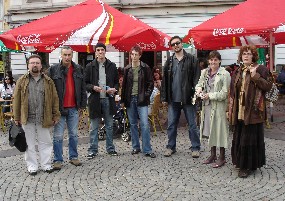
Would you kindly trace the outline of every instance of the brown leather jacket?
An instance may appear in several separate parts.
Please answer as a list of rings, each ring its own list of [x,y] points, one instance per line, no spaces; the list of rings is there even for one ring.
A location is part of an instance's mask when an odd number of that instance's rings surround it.
[[[269,73],[266,67],[261,64],[257,69],[256,74],[251,78],[249,71],[246,75],[245,92],[245,100],[244,123],[245,125],[261,123],[265,122],[267,118],[266,111],[265,92],[269,91],[272,87],[272,83],[268,81],[268,77]],[[236,125],[238,121],[238,115],[240,92],[241,87],[242,83],[242,71],[240,66],[239,68],[235,70],[232,76],[229,97],[229,121],[230,125]],[[259,90],[261,90],[261,97],[257,98]]]
[[[59,121],[61,114],[60,116],[59,105],[59,101],[56,89],[54,83],[52,79],[45,75],[42,75],[44,79],[44,114],[43,118],[42,127],[47,128],[53,126],[54,121]],[[21,123],[25,125],[27,123],[28,115],[28,95],[29,73],[28,73],[19,78],[19,79],[16,84],[13,97],[13,109],[14,119],[17,121],[21,121]]]
[[[142,62],[141,63],[139,68],[138,77],[138,103],[137,101],[138,106],[146,106],[150,104],[150,97],[154,87],[152,72],[152,71],[148,65]],[[129,65],[125,68],[124,73],[124,77],[122,87],[122,92],[121,103],[124,103],[125,106],[128,107],[130,106],[132,89],[133,83],[133,76],[132,67],[133,66]]]

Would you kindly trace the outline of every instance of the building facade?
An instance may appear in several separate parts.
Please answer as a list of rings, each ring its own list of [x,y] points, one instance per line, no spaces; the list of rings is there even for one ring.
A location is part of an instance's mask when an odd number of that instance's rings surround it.
[[[177,1],[169,0],[102,0],[105,2],[123,12],[132,15],[153,27],[171,36],[178,35],[182,37],[186,35],[189,29],[234,6],[246,0],[175,0]],[[81,2],[83,0],[10,0],[10,5],[7,17],[10,28],[13,28],[26,23],[45,16]],[[144,58],[148,64],[153,67],[161,67],[170,53],[164,52],[148,52],[144,54]],[[11,67],[15,74],[23,74],[26,69],[25,59],[26,55],[23,53],[13,53],[11,56]],[[128,53],[116,52],[114,53],[108,53],[108,58],[115,62],[119,68],[128,64]],[[221,51],[223,55],[223,65],[227,65],[236,61],[237,56],[236,54],[237,50],[233,50],[230,54],[229,51]],[[46,66],[59,62],[59,51],[58,49],[53,52],[45,56]],[[92,55],[87,55],[87,53],[75,54],[75,60],[83,65],[93,59]],[[189,48],[188,51],[197,54],[196,50]]]

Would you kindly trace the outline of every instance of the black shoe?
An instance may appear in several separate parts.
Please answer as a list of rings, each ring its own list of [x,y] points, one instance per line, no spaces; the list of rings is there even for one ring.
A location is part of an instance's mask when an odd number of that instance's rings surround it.
[[[32,171],[28,173],[30,174],[29,175],[33,176],[37,175],[37,171]]]
[[[51,169],[44,170],[44,172],[49,173],[51,173],[55,170],[51,168]]]
[[[132,150],[131,154],[133,155],[136,154],[140,153],[142,151],[139,149],[136,149]]]
[[[144,155],[147,157],[156,158],[156,155],[153,153],[148,153]]]
[[[111,151],[107,153],[111,156],[118,156],[118,153],[115,151]]]
[[[87,156],[87,159],[92,159],[98,154],[93,153],[89,153]]]

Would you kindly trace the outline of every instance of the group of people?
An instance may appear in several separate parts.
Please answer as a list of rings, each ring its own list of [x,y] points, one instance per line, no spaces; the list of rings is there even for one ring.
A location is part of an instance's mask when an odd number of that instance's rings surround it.
[[[231,149],[232,163],[239,171],[238,176],[245,179],[251,172],[265,165],[265,154],[264,131],[263,125],[267,118],[265,93],[269,91],[272,87],[272,82],[270,78],[268,69],[264,66],[257,63],[258,59],[258,53],[255,46],[242,46],[239,52],[238,59],[240,66],[233,71],[231,75],[224,67],[221,67],[221,54],[217,51],[213,51],[209,53],[208,60],[208,67],[204,69],[204,62],[198,60],[192,55],[183,50],[182,44],[182,40],[179,36],[175,36],[170,39],[170,45],[174,53],[166,62],[163,71],[163,79],[161,89],[161,100],[168,103],[168,126],[167,130],[168,138],[168,142],[164,156],[170,156],[176,152],[177,126],[182,108],[187,119],[192,152],[192,158],[199,158],[200,143],[201,139],[206,138],[211,149],[210,156],[202,163],[207,164],[212,164],[212,168],[218,168],[222,166],[226,163],[225,151],[228,146],[229,126],[232,126],[233,136]],[[201,124],[199,133],[196,123],[196,97],[202,98]],[[220,151],[218,158],[216,153],[217,146]]]
[[[115,96],[120,89],[120,105],[126,108],[130,126],[132,145],[131,155],[142,153],[147,157],[156,158],[151,145],[150,129],[148,121],[148,107],[156,93],[160,93],[162,104],[168,104],[168,121],[167,134],[168,140],[164,153],[164,157],[171,157],[176,151],[177,128],[182,109],[188,124],[189,138],[191,142],[192,158],[200,158],[201,138],[207,138],[211,149],[211,154],[204,164],[214,163],[213,168],[221,167],[226,163],[225,150],[228,146],[229,122],[234,128],[234,135],[232,145],[232,160],[234,165],[240,169],[239,177],[247,177],[250,170],[254,170],[265,164],[265,150],[263,124],[266,118],[265,98],[263,94],[271,88],[271,83],[267,80],[268,72],[266,67],[257,64],[258,55],[255,47],[245,46],[241,48],[239,56],[242,66],[235,71],[232,76],[221,66],[221,55],[216,51],[211,52],[208,59],[208,67],[201,71],[198,59],[184,50],[182,44],[182,40],[179,36],[175,36],[170,39],[170,45],[174,54],[168,58],[163,68],[163,77],[158,71],[154,71],[145,63],[141,61],[142,49],[138,46],[132,47],[130,51],[131,62],[120,76],[115,63],[106,58],[106,46],[100,42],[94,46],[95,59],[87,65],[84,69],[72,61],[73,51],[68,45],[61,48],[61,62],[49,68],[47,75],[42,73],[41,56],[33,55],[28,58],[28,66],[29,72],[19,79],[15,87],[13,109],[15,123],[24,126],[28,146],[25,156],[28,170],[30,175],[36,175],[39,169],[49,173],[62,168],[63,158],[63,138],[66,124],[68,132],[69,163],[78,167],[82,164],[78,157],[77,145],[78,141],[78,120],[82,109],[88,108],[90,123],[90,145],[88,149],[87,158],[92,160],[98,153],[98,132],[100,119],[104,118],[106,129],[106,151],[111,156],[118,156],[117,152],[113,142],[113,116],[116,111],[116,105]],[[194,97],[199,96],[203,101],[200,131],[196,123],[196,106]],[[37,155],[35,146],[38,139],[39,163],[37,161]],[[53,127],[53,144],[49,131],[49,127]],[[217,159],[216,147],[220,147],[220,153]],[[51,162],[52,148],[54,153],[53,166]],[[141,135],[142,142],[140,145],[139,128]],[[118,79],[122,79],[120,85]]]

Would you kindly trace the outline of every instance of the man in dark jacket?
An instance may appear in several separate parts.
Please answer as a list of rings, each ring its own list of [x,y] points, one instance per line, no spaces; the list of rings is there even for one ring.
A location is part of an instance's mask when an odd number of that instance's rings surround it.
[[[140,125],[142,137],[142,147],[144,155],[148,157],[155,158],[156,156],[152,151],[150,140],[150,130],[148,122],[148,106],[150,103],[150,98],[153,88],[153,78],[151,69],[144,63],[139,60],[142,54],[142,49],[138,46],[132,47],[130,52],[132,61],[131,65],[125,68],[123,83],[122,88],[122,95],[121,100],[122,106],[127,108],[127,112],[130,125],[132,144],[133,149],[131,153],[133,154],[137,154],[141,152],[139,140],[138,127],[138,116],[140,120]]]
[[[79,116],[80,110],[86,107],[87,96],[86,94],[85,85],[82,67],[72,61],[73,54],[73,50],[68,46],[64,46],[61,50],[61,55],[62,61],[58,64],[51,66],[48,70],[48,75],[51,77],[55,84],[59,98],[59,109],[61,113],[61,117],[59,123],[54,126],[53,137],[54,159],[54,169],[59,171],[62,167],[63,157],[63,138],[65,127],[65,123],[67,124],[69,139],[69,157],[70,163],[76,166],[80,166],[82,163],[78,159],[77,145],[78,143],[78,128]]]
[[[98,152],[98,135],[99,121],[103,116],[106,130],[106,149],[109,155],[113,156],[117,156],[113,142],[113,116],[116,112],[115,96],[114,95],[118,89],[119,85],[118,78],[118,71],[116,67],[116,64],[112,62],[105,57],[106,51],[106,47],[103,43],[98,43],[95,47],[95,53],[96,59],[87,65],[85,70],[85,74],[86,90],[91,94],[88,98],[88,106],[90,122],[90,146],[88,150],[87,158],[90,159],[94,158]]]
[[[192,158],[199,158],[200,142],[199,135],[199,131],[196,124],[196,104],[192,105],[192,100],[194,93],[194,89],[199,79],[201,71],[199,67],[197,58],[183,50],[182,40],[179,36],[175,36],[170,39],[170,44],[174,52],[173,56],[170,57],[166,62],[163,70],[164,74],[162,82],[161,97],[162,102],[168,102],[168,126],[167,130],[168,136],[168,142],[164,156],[170,156],[176,152],[176,147],[177,127],[181,113],[182,108],[188,123],[189,131],[189,136],[192,146]]]

